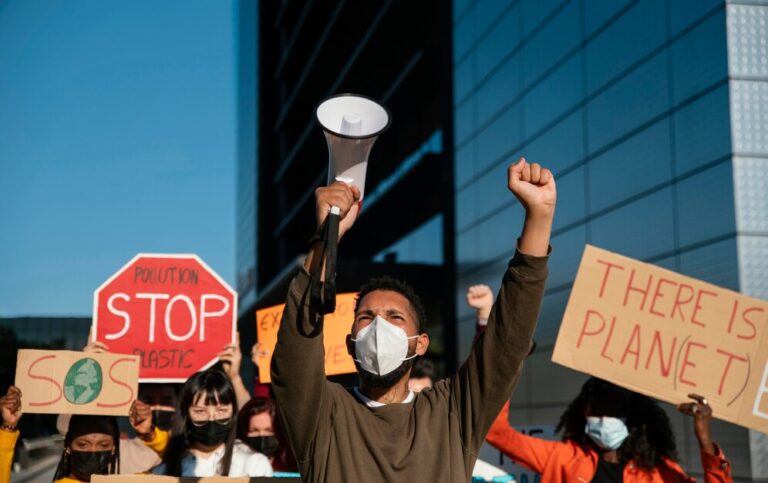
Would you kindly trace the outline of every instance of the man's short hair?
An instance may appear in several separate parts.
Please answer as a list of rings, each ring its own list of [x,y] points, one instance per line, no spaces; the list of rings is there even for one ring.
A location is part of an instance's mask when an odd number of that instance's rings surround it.
[[[405,297],[409,302],[416,316],[416,325],[417,333],[422,334],[427,332],[426,329],[427,323],[426,312],[421,300],[412,287],[403,281],[387,276],[383,276],[370,279],[360,288],[358,295],[355,300],[355,314],[358,311],[360,302],[367,294],[377,290],[390,291],[398,293]]]
[[[435,370],[434,365],[431,361],[427,359],[420,358],[416,360],[412,369],[410,377],[413,379],[419,379],[428,378],[434,382],[435,380]]]

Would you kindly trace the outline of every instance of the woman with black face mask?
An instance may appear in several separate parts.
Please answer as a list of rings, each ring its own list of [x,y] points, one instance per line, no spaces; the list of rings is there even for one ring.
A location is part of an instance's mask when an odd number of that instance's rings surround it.
[[[271,399],[263,397],[257,397],[248,401],[240,411],[237,424],[237,438],[255,451],[263,454],[268,457],[277,476],[298,476],[298,469],[294,457],[281,426],[276,403]]]
[[[220,370],[213,368],[196,374],[185,383],[179,395],[177,408],[172,421],[170,433],[154,426],[151,407],[140,401],[134,401],[129,414],[129,421],[146,445],[163,456],[163,463],[152,472],[172,476],[272,476],[272,468],[267,458],[262,454],[256,453],[243,444],[235,441],[237,412],[235,391],[227,376]]]
[[[56,471],[53,481],[57,483],[84,482],[89,482],[92,475],[100,475],[117,474],[119,470],[119,431],[116,418],[112,416],[73,415],[70,421],[69,429],[65,437],[65,448]]]
[[[119,458],[119,432],[116,417],[108,416],[74,415],[70,420],[64,443],[64,449],[53,479],[54,483],[90,482],[92,475],[118,474]],[[0,428],[0,481],[5,482],[10,481],[10,465],[13,458],[14,445],[19,434],[17,427],[21,414],[21,392],[18,388],[11,386],[5,396],[0,399],[0,413],[2,417],[2,424]]]

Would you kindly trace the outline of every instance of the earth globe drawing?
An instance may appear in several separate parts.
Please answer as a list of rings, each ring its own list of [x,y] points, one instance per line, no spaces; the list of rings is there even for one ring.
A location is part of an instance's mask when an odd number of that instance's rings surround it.
[[[67,373],[64,382],[64,395],[67,401],[71,403],[80,405],[89,403],[95,400],[100,393],[103,385],[103,378],[101,366],[96,360],[89,358],[85,358],[79,360],[73,364]]]

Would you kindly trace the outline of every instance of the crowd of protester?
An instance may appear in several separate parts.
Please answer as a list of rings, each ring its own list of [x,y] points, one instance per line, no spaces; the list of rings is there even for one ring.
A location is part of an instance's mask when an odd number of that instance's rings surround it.
[[[481,445],[486,440],[515,461],[541,474],[543,481],[648,482],[690,481],[679,465],[669,418],[655,401],[599,379],[590,378],[562,416],[558,426],[563,441],[547,441],[522,434],[509,425],[509,399],[522,370],[523,360],[534,350],[533,336],[544,286],[555,195],[554,178],[548,170],[522,160],[510,166],[507,181],[510,190],[526,210],[526,220],[513,257],[501,283],[496,302],[489,286],[477,285],[468,289],[467,304],[477,310],[477,332],[470,355],[457,373],[437,381],[434,364],[425,357],[429,345],[424,308],[415,292],[405,283],[389,278],[376,279],[361,287],[347,344],[360,376],[360,386],[349,389],[328,381],[323,371],[322,302],[310,296],[312,285],[323,282],[311,276],[324,262],[322,240],[313,240],[305,266],[291,284],[272,362],[272,387],[258,384],[249,392],[240,375],[242,361],[239,340],[221,349],[220,364],[192,376],[183,385],[140,384],[139,397],[132,403],[127,419],[134,435],[121,434],[118,418],[111,416],[79,415],[59,417],[59,429],[64,435],[64,447],[53,482],[87,482],[95,475],[147,473],[174,476],[300,476],[306,481],[469,481]],[[691,395],[695,401],[681,404],[679,410],[693,419],[707,482],[731,481],[730,466],[721,448],[713,442],[709,428],[713,412],[704,397]],[[9,481],[24,393],[12,386],[0,400],[0,483]],[[321,228],[331,207],[340,209],[340,237],[353,226],[359,207],[359,190],[339,182],[316,191],[317,223]],[[84,351],[109,351],[108,346],[94,341]],[[253,346],[253,362],[262,349]]]
[[[56,428],[64,435],[64,450],[55,472],[54,482],[89,482],[92,474],[148,474],[201,477],[212,476],[298,476],[295,462],[282,430],[276,403],[272,399],[264,397],[243,397],[242,381],[238,372],[241,358],[239,344],[227,345],[220,355],[221,364],[197,373],[182,384],[140,383],[138,400],[132,404],[127,418],[92,415],[59,415]],[[9,481],[12,458],[19,432],[16,428],[22,415],[20,411],[23,393],[12,385],[0,400],[2,423],[0,430],[0,483]],[[109,348],[101,342],[91,342],[84,348],[84,352],[106,352]],[[127,419],[132,431],[120,431],[119,419]]]

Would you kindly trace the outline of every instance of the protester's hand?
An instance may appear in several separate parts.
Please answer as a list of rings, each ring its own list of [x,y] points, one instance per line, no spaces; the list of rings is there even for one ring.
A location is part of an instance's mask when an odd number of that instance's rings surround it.
[[[358,214],[359,210],[360,191],[357,187],[348,185],[342,181],[337,181],[326,187],[320,187],[315,190],[316,206],[316,213],[317,225],[320,226],[324,223],[332,207],[336,205],[340,210],[339,238],[352,227]]]
[[[530,164],[522,157],[518,162],[509,166],[508,171],[508,188],[525,208],[527,216],[553,218],[556,202],[556,188],[554,178],[550,170],[543,168],[537,163]]]
[[[257,342],[252,346],[251,351],[251,359],[254,365],[257,367],[259,366],[259,359],[263,357],[269,357],[270,353],[268,350],[266,350],[262,344]]]
[[[2,423],[7,426],[15,429],[22,415],[21,408],[21,390],[14,386],[10,386],[5,396],[0,399],[0,414],[2,417]]]
[[[90,341],[83,349],[83,352],[98,353],[105,353],[109,351],[108,346],[100,341]]]
[[[129,422],[139,436],[143,439],[152,432],[153,428],[152,417],[152,410],[151,406],[139,400],[135,400],[132,404],[129,411]]]
[[[714,445],[711,438],[710,428],[712,417],[712,409],[705,397],[695,394],[688,394],[688,397],[696,401],[678,404],[677,408],[680,412],[694,418],[694,430],[700,446],[702,450],[711,454],[715,454]]]
[[[90,327],[87,339],[88,343],[83,347],[82,351],[92,353],[104,353],[109,351],[108,346],[102,342],[94,340],[93,333],[93,327]]]
[[[469,306],[477,310],[477,315],[478,319],[485,320],[489,318],[491,309],[493,304],[493,292],[489,286],[482,284],[470,286],[466,295],[468,307]]]
[[[240,344],[239,331],[236,334],[236,339],[235,343],[224,346],[224,350],[216,355],[222,363],[222,368],[231,381],[240,377],[240,370],[242,359],[242,354],[240,348]]]

